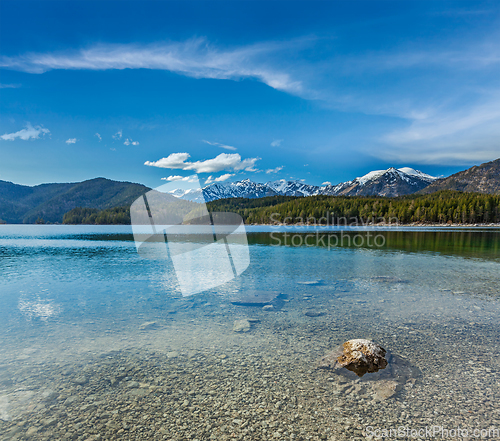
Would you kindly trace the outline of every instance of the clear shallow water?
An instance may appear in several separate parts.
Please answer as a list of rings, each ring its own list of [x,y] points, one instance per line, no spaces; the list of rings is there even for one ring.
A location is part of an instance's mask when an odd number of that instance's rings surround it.
[[[499,230],[441,229],[377,232],[385,237],[383,246],[326,246],[311,239],[306,247],[303,228],[263,231],[263,227],[248,227],[251,265],[243,275],[213,290],[183,299],[170,262],[139,258],[129,227],[0,226],[0,345],[2,349],[0,375],[0,432],[5,438],[84,439],[94,436],[139,439],[208,439],[241,438],[254,439],[361,439],[371,433],[365,428],[424,427],[435,423],[446,428],[499,428],[498,346],[500,338],[500,234]],[[397,395],[379,401],[363,383],[339,378],[332,373],[314,369],[317,359],[341,343],[352,338],[372,338],[416,367],[414,377],[398,387]],[[257,290],[281,292],[270,312],[258,307],[232,305],[232,297]],[[302,246],[276,246],[286,232],[302,232]],[[209,429],[193,429],[196,410],[215,420]],[[244,318],[255,320],[249,333],[233,333],[233,321]],[[142,415],[149,415],[154,424],[137,424]],[[128,374],[114,384],[115,372],[123,369]],[[180,396],[195,390],[185,407]],[[229,404],[233,408],[218,416],[218,407]],[[127,413],[135,402],[137,407],[130,422]],[[321,280],[321,284],[310,286],[299,282]],[[127,388],[135,380],[143,386]],[[364,234],[355,229],[350,235]],[[316,317],[304,314],[314,310]],[[103,421],[99,415],[110,413]]]

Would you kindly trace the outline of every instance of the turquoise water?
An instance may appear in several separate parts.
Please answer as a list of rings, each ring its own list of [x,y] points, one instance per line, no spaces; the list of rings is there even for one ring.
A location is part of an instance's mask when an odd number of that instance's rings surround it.
[[[498,426],[498,363],[500,336],[500,230],[470,230],[429,229],[374,232],[383,236],[383,246],[325,246],[296,239],[302,246],[276,246],[281,235],[270,236],[269,228],[247,227],[251,265],[241,276],[217,288],[189,297],[182,297],[172,265],[168,260],[147,260],[137,254],[130,227],[40,226],[0,226],[0,391],[0,430],[9,430],[20,421],[22,430],[11,432],[22,439],[29,427],[36,427],[35,438],[55,440],[69,415],[60,411],[57,400],[86,393],[85,386],[69,386],[53,372],[79,372],[102,357],[108,360],[134,353],[138,363],[154,354],[182,363],[194,354],[206,357],[238,353],[242,360],[257,353],[269,362],[257,375],[266,375],[280,369],[280,363],[290,363],[289,375],[308,375],[308,381],[325,381],[329,403],[318,423],[328,429],[328,439],[364,439],[361,432],[378,416],[369,394],[350,408],[342,405],[356,399],[329,388],[329,373],[309,371],[318,358],[351,338],[372,338],[416,367],[420,374],[381,406],[377,424],[413,424],[419,427],[432,423],[478,427]],[[233,305],[233,298],[257,291],[278,293],[272,312],[259,307]],[[253,320],[250,333],[233,333],[233,321],[244,318]],[[36,412],[61,422],[44,427]],[[294,439],[285,429],[272,439]],[[215,425],[211,432],[225,438]],[[309,394],[305,385],[296,394]],[[280,232],[304,233],[300,228]],[[46,402],[41,396],[55,390]],[[318,312],[317,316],[306,315],[307,310]],[[185,377],[187,389],[191,380]]]

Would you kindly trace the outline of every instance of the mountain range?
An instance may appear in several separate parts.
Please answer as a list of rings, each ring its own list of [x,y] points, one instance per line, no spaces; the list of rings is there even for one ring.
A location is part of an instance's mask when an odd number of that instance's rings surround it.
[[[375,195],[391,197],[414,193],[423,189],[436,180],[437,178],[408,167],[397,169],[391,168],[384,170],[373,171],[361,177],[335,185],[318,186],[306,184],[300,181],[288,181],[284,179],[265,183],[257,183],[248,179],[226,184],[216,183],[210,184],[200,189],[193,189],[187,190],[175,189],[168,192],[174,196],[195,202],[210,201],[228,198],[259,198],[267,196],[313,196],[318,195],[341,196],[371,196]]]
[[[299,197],[319,195],[334,196],[381,196],[392,197],[416,193],[420,194],[436,192],[442,190],[453,190],[491,194],[500,194],[500,159],[459,172],[448,177],[439,179],[408,167],[375,171],[349,181],[334,185],[315,186],[299,181],[276,180],[265,183],[257,183],[247,179],[227,184],[215,183],[206,186],[202,189],[188,191],[177,189],[170,192],[175,197],[197,202],[204,200],[211,201],[228,198],[260,198],[268,196],[294,196]],[[104,209],[129,206],[138,197],[151,189],[141,184],[113,181],[102,177],[76,183],[63,183],[43,184],[31,187],[0,180],[0,223],[33,223],[40,221],[61,224],[64,214],[77,207]]]

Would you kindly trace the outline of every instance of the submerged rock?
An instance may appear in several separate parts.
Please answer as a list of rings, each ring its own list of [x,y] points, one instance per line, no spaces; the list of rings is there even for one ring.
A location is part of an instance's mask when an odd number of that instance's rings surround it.
[[[319,280],[303,281],[299,281],[296,283],[303,285],[312,286],[316,286],[324,284],[322,279],[317,279]]]
[[[304,312],[304,315],[310,317],[317,317],[324,316],[326,313],[324,311],[312,310],[308,310]]]
[[[408,281],[392,276],[375,276],[370,279],[376,282],[387,283],[392,283],[396,284],[401,283],[408,283]]]
[[[278,297],[279,293],[272,291],[250,291],[252,292],[242,293],[236,296],[231,299],[231,303],[236,305],[245,306],[263,306],[269,304]]]
[[[72,380],[72,381],[78,385],[83,385],[89,382],[89,378],[83,375],[79,376],[78,376]]]
[[[344,343],[342,347],[342,351],[335,351],[325,356],[320,363],[319,367],[335,369],[338,368],[345,368],[353,372],[360,377],[367,373],[373,373],[385,368],[387,365],[386,354],[386,350],[377,344],[369,340],[359,339],[354,339]]]
[[[251,327],[251,324],[249,320],[245,319],[240,319],[242,320],[235,320],[233,326],[233,331],[239,333],[245,332],[249,332]]]
[[[391,397],[397,393],[400,388],[401,384],[394,380],[383,380],[372,383],[373,396],[374,400],[384,400]]]
[[[154,321],[150,321],[152,322],[146,322],[142,324],[139,326],[139,330],[150,330],[158,327],[158,323]]]

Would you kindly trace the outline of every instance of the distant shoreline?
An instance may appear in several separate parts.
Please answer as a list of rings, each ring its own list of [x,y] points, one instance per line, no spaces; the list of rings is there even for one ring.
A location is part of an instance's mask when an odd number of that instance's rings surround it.
[[[322,229],[329,228],[338,228],[359,229],[374,228],[378,229],[385,228],[396,229],[401,227],[430,228],[500,228],[500,223],[468,224],[453,224],[431,223],[385,224],[347,225],[326,225],[304,224],[245,224],[246,227],[257,227],[312,228],[318,228]],[[62,226],[66,227],[71,226],[84,226],[88,227],[97,226],[132,226],[129,224],[72,224],[50,223],[41,224],[33,223],[28,224],[8,223],[0,223],[0,228],[3,226]]]
[[[418,228],[427,227],[451,227],[449,228],[465,227],[469,228],[474,227],[487,227],[500,228],[500,223],[468,224],[452,224],[432,223],[428,223],[386,224],[383,223],[379,224],[353,225],[326,225],[304,224],[244,224],[247,226],[255,226],[278,227],[315,227],[322,228],[331,227],[338,228],[338,227],[345,228],[387,228],[410,227],[420,227]]]

